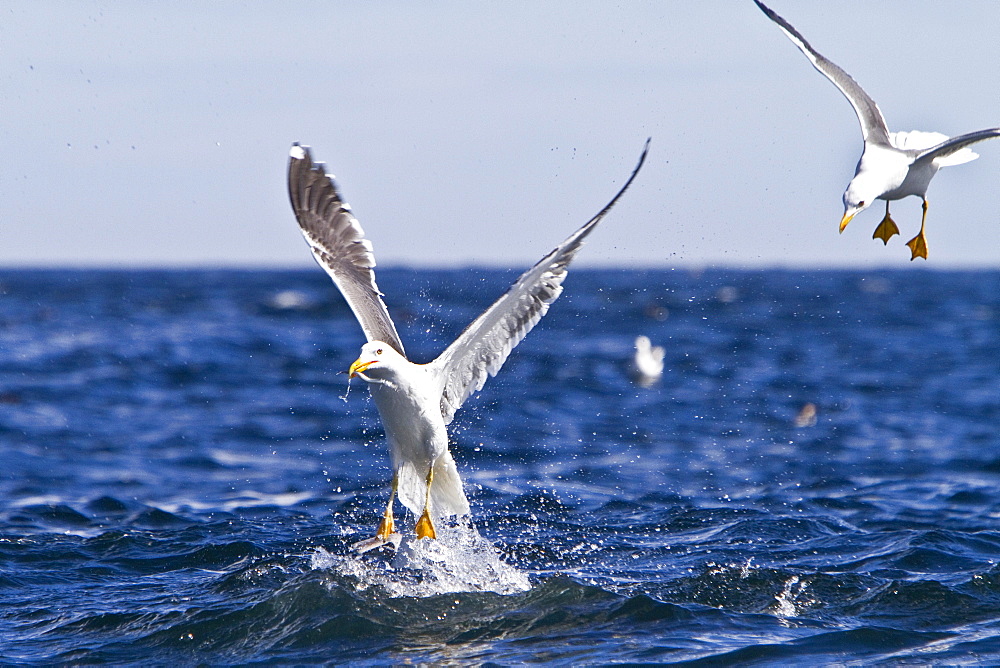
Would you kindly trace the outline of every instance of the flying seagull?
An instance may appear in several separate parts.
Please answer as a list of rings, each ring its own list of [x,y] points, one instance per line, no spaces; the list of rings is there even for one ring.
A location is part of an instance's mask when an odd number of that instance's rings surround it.
[[[373,247],[321,163],[314,163],[308,147],[295,144],[290,151],[289,195],[296,218],[318,264],[330,275],[358,320],[367,339],[348,374],[365,380],[379,412],[390,447],[393,470],[392,491],[375,538],[356,544],[355,550],[366,551],[392,540],[395,533],[393,505],[395,495],[418,519],[414,530],[419,538],[435,538],[434,519],[471,512],[455,462],[449,451],[447,426],[465,400],[483,387],[488,377],[496,374],[512,350],[537,323],[560,294],[569,265],[587,237],[621,197],[639,173],[648,152],[648,139],[636,167],[622,188],[602,210],[526,272],[497,301],[471,323],[432,363],[416,364],[407,359],[404,348],[375,281]]]
[[[864,142],[864,149],[854,175],[843,196],[844,212],[840,225],[841,233],[854,216],[871,205],[876,198],[886,201],[885,216],[874,232],[873,239],[881,239],[886,244],[899,230],[889,214],[889,202],[913,195],[921,197],[923,213],[920,232],[906,244],[911,250],[911,260],[921,257],[927,258],[925,227],[928,204],[926,194],[930,181],[940,168],[969,162],[980,156],[966,147],[981,141],[1000,136],[1000,128],[991,128],[952,137],[936,132],[890,132],[879,108],[850,75],[816,51],[794,27],[759,0],[754,0],[757,5],[807,57],[816,69],[838,87],[852,105],[860,121]]]

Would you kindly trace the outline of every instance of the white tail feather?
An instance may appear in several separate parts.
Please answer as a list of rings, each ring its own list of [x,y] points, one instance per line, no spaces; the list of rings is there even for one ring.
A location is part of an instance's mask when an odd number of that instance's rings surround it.
[[[431,490],[431,517],[440,517],[470,514],[470,509],[455,462],[450,452],[446,451],[438,459],[434,467],[434,474]],[[417,471],[411,462],[404,462],[398,473],[397,495],[400,501],[405,507],[418,516],[422,513],[426,495],[426,471]]]

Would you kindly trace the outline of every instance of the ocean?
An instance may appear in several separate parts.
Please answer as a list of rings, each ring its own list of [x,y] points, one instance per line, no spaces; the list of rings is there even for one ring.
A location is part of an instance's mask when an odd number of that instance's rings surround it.
[[[180,270],[176,271],[6,270],[0,272],[0,658],[3,664],[267,665],[344,664],[636,664],[749,665],[998,664],[1000,652],[1000,271],[940,271],[910,265],[897,270],[570,270],[561,299],[452,424],[452,447],[472,505],[472,526],[445,527],[438,541],[405,540],[399,551],[354,555],[350,545],[373,534],[388,495],[391,475],[378,417],[363,384],[344,375],[363,341],[359,326],[323,271]],[[430,361],[520,273],[488,268],[438,270],[379,267],[379,282],[412,360]],[[666,348],[664,376],[650,387],[633,383],[626,368],[639,334]],[[415,518],[396,514],[407,531]]]

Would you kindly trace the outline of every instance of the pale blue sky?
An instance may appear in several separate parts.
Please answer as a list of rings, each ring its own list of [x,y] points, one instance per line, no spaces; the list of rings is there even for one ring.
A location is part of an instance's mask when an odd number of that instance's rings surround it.
[[[919,228],[919,199],[892,205],[903,234],[886,248],[870,238],[882,212],[878,203],[838,235],[842,194],[862,149],[858,125],[850,106],[750,0],[679,2],[369,2],[5,2],[0,9],[2,175],[0,179],[0,266],[69,264],[86,266],[241,265],[309,266],[312,261],[286,202],[285,173],[289,144],[302,141],[334,172],[384,265],[530,264],[602,207],[631,171],[647,136],[654,138],[646,169],[580,255],[581,263],[612,265],[912,266],[904,242]],[[1000,124],[1000,5],[992,1],[773,1],[769,4],[802,32],[818,50],[850,72],[880,104],[892,130],[935,130],[953,135]],[[929,191],[928,241],[931,267],[1000,266],[1000,140],[978,145],[979,161],[939,172]]]

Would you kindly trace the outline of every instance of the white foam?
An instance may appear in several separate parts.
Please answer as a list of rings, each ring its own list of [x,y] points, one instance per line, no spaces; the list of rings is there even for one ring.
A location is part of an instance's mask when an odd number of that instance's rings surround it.
[[[311,556],[311,568],[319,570],[329,570],[352,579],[359,590],[378,589],[394,597],[426,597],[450,593],[482,591],[504,594],[513,594],[529,590],[531,586],[527,575],[501,560],[493,546],[468,524],[449,527],[437,527],[438,537],[433,540],[422,540],[411,537],[405,538],[392,559],[387,562],[352,554],[338,555],[319,548]]]

